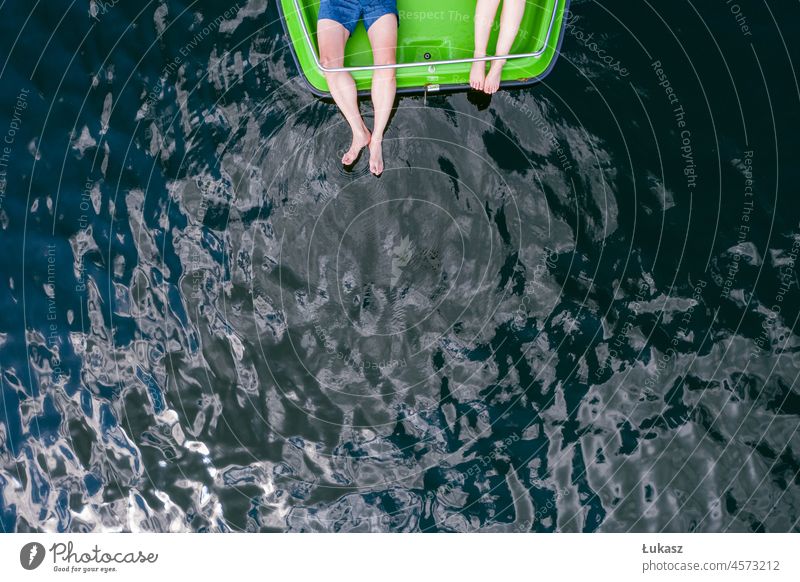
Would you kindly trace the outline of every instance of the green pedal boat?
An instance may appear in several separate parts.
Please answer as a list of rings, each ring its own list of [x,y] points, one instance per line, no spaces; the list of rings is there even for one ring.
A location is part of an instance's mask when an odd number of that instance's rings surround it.
[[[398,31],[397,64],[388,66],[396,69],[398,93],[410,93],[469,89],[469,73],[473,59],[474,16],[476,0],[397,0],[400,23]],[[542,79],[552,68],[557,58],[565,24],[568,0],[528,0],[518,35],[509,55],[489,56],[479,60],[489,61],[506,57],[507,62],[503,70],[501,88],[526,86]],[[297,66],[312,92],[319,97],[330,96],[315,39],[319,0],[279,0],[281,19],[291,45]],[[344,67],[330,70],[351,72],[361,95],[368,94],[375,67],[366,31],[361,21],[347,44]],[[499,25],[496,20],[487,54],[492,55]],[[497,12],[498,20],[503,6]]]

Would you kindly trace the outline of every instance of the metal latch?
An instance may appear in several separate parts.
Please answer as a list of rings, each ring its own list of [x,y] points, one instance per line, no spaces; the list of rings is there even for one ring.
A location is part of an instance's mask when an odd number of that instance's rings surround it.
[[[424,93],[423,106],[427,106],[427,95],[430,91],[432,93],[437,92],[441,89],[439,84],[426,84],[424,87]]]

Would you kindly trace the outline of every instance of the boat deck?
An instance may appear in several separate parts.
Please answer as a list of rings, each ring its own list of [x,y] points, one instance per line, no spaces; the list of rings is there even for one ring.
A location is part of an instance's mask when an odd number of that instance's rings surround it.
[[[443,0],[433,3],[428,0],[397,0],[400,19],[398,34],[397,66],[398,88],[411,87],[421,89],[425,87],[453,84],[462,85],[467,82],[474,50],[474,13],[476,0]],[[528,0],[519,32],[510,53],[516,57],[509,60],[504,69],[503,81],[513,81],[530,78],[545,73],[555,55],[567,0]],[[301,69],[314,89],[324,93],[327,89],[319,62],[316,38],[316,25],[320,0],[280,0],[284,17]],[[368,89],[373,67],[372,53],[364,25],[361,21],[348,42],[343,69],[352,72],[360,90]],[[501,6],[489,41],[488,54],[494,56]]]

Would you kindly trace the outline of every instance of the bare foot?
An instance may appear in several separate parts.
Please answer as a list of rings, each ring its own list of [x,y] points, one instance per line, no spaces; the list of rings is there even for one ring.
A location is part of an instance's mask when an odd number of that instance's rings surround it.
[[[370,134],[366,127],[363,127],[360,131],[354,132],[350,149],[346,152],[342,158],[342,165],[349,166],[355,163],[359,156],[362,149],[370,143]]]
[[[483,87],[483,91],[488,94],[493,94],[499,89],[502,71],[505,61],[497,60],[492,62],[489,72],[486,77]]]
[[[376,176],[380,176],[384,169],[382,153],[382,139],[372,139],[369,144],[370,160],[370,171]]]
[[[485,77],[486,65],[486,61],[477,61],[472,63],[470,74],[470,86],[474,89],[479,91],[483,90]]]

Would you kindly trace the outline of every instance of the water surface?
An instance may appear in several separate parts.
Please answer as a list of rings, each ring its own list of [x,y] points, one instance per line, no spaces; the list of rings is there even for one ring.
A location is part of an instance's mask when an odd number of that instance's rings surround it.
[[[791,60],[798,52],[789,24],[800,17],[798,7],[754,2],[658,3],[573,0],[559,63],[543,83],[478,102],[464,93],[400,98],[385,141],[386,171],[380,180],[370,175],[364,158],[348,173],[337,163],[347,143],[346,126],[334,106],[310,96],[296,70],[272,1],[61,2],[0,4],[2,70],[0,230],[4,248],[0,292],[0,528],[11,531],[798,531],[800,468],[798,337],[798,84]]]

